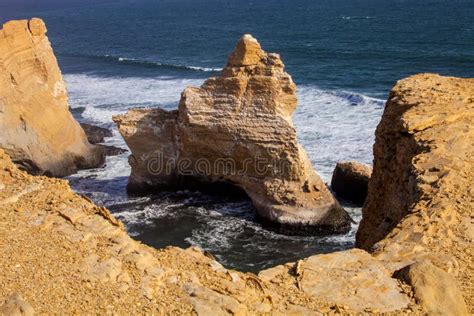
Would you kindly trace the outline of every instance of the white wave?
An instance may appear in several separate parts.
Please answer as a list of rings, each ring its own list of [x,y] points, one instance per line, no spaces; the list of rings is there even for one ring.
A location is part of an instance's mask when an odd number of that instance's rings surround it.
[[[298,88],[299,105],[294,115],[294,121],[298,134],[299,139],[309,156],[318,172],[325,181],[329,181],[337,161],[354,159],[371,165],[372,162],[372,145],[374,141],[374,132],[383,111],[383,101],[360,94],[343,91],[325,91],[313,86],[307,86],[303,85]]]
[[[347,20],[355,20],[368,19],[372,19],[375,17],[369,16],[341,16],[342,19]]]
[[[200,71],[209,72],[215,72],[222,71],[223,68],[210,68],[206,67],[190,66],[184,66],[187,68]]]
[[[68,86],[71,108],[85,107],[85,110],[83,114],[84,118],[99,123],[111,123],[111,116],[123,112],[132,107],[162,107],[167,108],[176,107],[182,91],[188,86],[198,86],[202,84],[203,80],[197,79],[178,79],[165,77],[149,78],[127,77],[129,78],[111,77],[101,77],[82,74],[68,74],[64,76]]]
[[[132,58],[120,57],[116,58],[112,56],[106,55],[104,56],[106,57],[116,59],[117,61],[122,62],[132,63],[146,65],[151,65],[171,68],[182,69],[193,70],[197,71],[210,72],[217,72],[222,70],[222,68],[201,67],[197,66],[191,66],[175,64],[168,64],[159,62],[143,60],[136,59]]]

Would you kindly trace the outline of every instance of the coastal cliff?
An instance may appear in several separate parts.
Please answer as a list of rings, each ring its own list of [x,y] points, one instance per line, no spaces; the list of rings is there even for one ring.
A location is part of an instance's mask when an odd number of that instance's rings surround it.
[[[226,183],[242,188],[250,198],[259,216],[288,234],[329,233],[347,232],[350,227],[350,219],[314,170],[304,150],[298,143],[292,119],[292,115],[297,105],[296,87],[291,78],[284,70],[284,66],[278,54],[267,53],[262,50],[258,41],[249,35],[244,35],[237,44],[220,76],[210,78],[199,88],[189,87],[182,94],[178,111],[169,112],[159,109],[132,109],[127,114],[115,116],[114,120],[132,152],[130,159],[132,170],[129,182],[129,190],[140,191],[147,188],[172,189],[186,187],[193,183],[202,187],[207,184]]]
[[[369,185],[368,197],[363,209],[363,218],[357,233],[357,246],[372,251],[378,258],[391,261],[396,269],[426,257],[436,265],[456,277],[472,311],[474,290],[473,286],[474,264],[472,253],[472,243],[474,239],[474,226],[472,222],[472,212],[474,208],[474,190],[472,184],[474,177],[474,130],[472,126],[474,119],[474,79],[464,79],[428,74],[420,74],[399,81],[391,92],[381,121],[377,128],[374,149],[374,169]]]
[[[173,247],[157,250],[141,244],[128,236],[121,222],[117,220],[104,208],[96,206],[87,198],[74,194],[65,180],[29,175],[19,170],[4,152],[0,149],[0,253],[0,315],[5,311],[33,310],[39,314],[144,314],[229,315],[308,314],[352,311],[349,306],[273,282],[268,282],[251,273],[243,273],[226,269],[209,255],[196,248],[182,249]],[[373,274],[383,276],[393,292],[398,290],[396,281],[376,270]],[[405,303],[408,299],[402,294],[398,294]],[[372,306],[368,303],[358,303],[363,307]]]
[[[6,154],[0,150],[0,250],[4,255],[0,257],[0,310],[28,309],[41,313],[157,313],[244,315],[248,314],[379,313],[451,314],[468,315],[467,309],[472,310],[472,255],[470,251],[472,225],[468,217],[473,204],[471,191],[461,191],[469,186],[454,186],[444,191],[456,196],[425,193],[423,203],[436,203],[416,213],[407,213],[401,223],[371,249],[372,253],[356,249],[315,256],[262,271],[256,276],[226,269],[207,254],[195,248],[183,249],[171,247],[159,250],[145,246],[129,237],[121,224],[106,209],[94,205],[89,199],[74,194],[64,180],[29,175],[17,169]],[[469,118],[472,94],[462,94],[463,89],[472,87],[472,80],[467,80],[420,75],[401,82],[407,94],[399,95],[402,100],[419,100],[411,109],[425,102],[426,90],[431,91],[430,104],[441,102],[446,106],[430,112],[430,118],[445,113],[448,106],[461,106],[459,119],[442,121],[454,128]],[[460,184],[472,180],[469,167],[465,165],[467,173],[456,173],[457,178],[446,178]],[[443,151],[435,151],[448,141],[437,145],[429,158],[437,161]],[[463,139],[469,141],[464,148],[469,152],[472,136],[468,131]],[[364,212],[375,197],[370,194]],[[455,137],[454,131],[438,137]],[[408,124],[419,123],[423,120],[413,119]],[[376,166],[373,173],[385,173]],[[444,91],[447,87],[459,89]],[[455,101],[449,96],[452,91]]]
[[[62,175],[97,162],[100,155],[85,139],[85,135],[67,110],[67,95],[41,20],[7,22],[0,33],[0,123],[2,127],[0,159],[0,314],[113,314],[284,315],[380,313],[393,314],[467,315],[474,312],[472,243],[474,238],[472,216],[474,193],[471,183],[474,177],[474,80],[422,74],[399,81],[392,90],[376,134],[374,165],[357,240],[360,248],[314,256],[261,271],[258,275],[226,269],[209,254],[195,248],[182,249],[173,247],[157,250],[132,239],[123,226],[108,210],[73,192],[65,180],[31,175],[19,169],[17,165],[31,172]],[[251,197],[263,216],[282,224],[321,225],[329,211],[333,229],[343,230],[347,217],[312,168],[303,150],[297,143],[291,115],[296,105],[295,88],[278,55],[264,53],[254,38],[244,35],[219,78],[211,78],[200,88],[187,88],[183,94],[178,111],[136,109],[115,118],[133,153],[131,186],[137,189],[179,187],[184,184],[206,185],[221,181],[240,187]],[[216,157],[231,158],[241,166],[248,156],[259,156],[287,167],[271,173],[251,168],[244,175],[203,173],[205,164],[183,177],[175,164],[166,172],[159,168],[160,156],[172,161],[185,161],[197,165],[198,156],[214,162]],[[300,214],[303,207],[310,207],[314,212]]]
[[[77,169],[95,167],[101,165],[104,160],[103,149],[89,144],[83,130],[74,119],[69,111],[66,87],[49,41],[45,34],[47,30],[42,20],[34,18],[30,20],[12,21],[6,23],[0,31],[0,147],[4,149],[18,165],[29,172],[35,174],[45,174],[55,176],[62,176],[74,173]]]

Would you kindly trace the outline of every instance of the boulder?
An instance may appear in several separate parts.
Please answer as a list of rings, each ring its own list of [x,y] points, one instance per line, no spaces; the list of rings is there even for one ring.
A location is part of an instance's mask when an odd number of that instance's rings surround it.
[[[110,145],[99,144],[105,142],[105,138],[114,136],[112,130],[107,128],[97,126],[90,124],[85,123],[81,123],[81,126],[85,132],[89,142],[92,144],[96,144],[104,150],[106,156],[114,156],[122,154],[129,151],[122,148]]]
[[[257,212],[263,220],[288,233],[300,234],[348,232],[351,219],[335,199],[313,168],[303,148],[298,144],[292,116],[297,104],[296,87],[291,78],[285,71],[279,55],[263,51],[255,38],[245,34],[239,41],[226,66],[218,77],[209,78],[200,88],[190,87],[183,91],[177,112],[158,109],[132,109],[126,114],[113,117],[132,152],[130,159],[132,170],[129,182],[129,190],[140,191],[146,188],[171,189],[186,187],[193,184],[199,187],[208,184],[226,182],[244,190],[251,199]]]
[[[355,161],[345,161],[341,162],[338,162],[333,173],[331,184],[332,190],[341,198],[359,205],[363,204],[367,196],[368,185],[372,171],[372,167],[368,165]]]
[[[80,124],[86,134],[88,141],[92,144],[104,143],[106,137],[112,137],[113,135],[112,130],[110,129],[97,126],[90,124],[84,123]]]
[[[410,265],[396,272],[395,276],[412,286],[415,298],[418,303],[428,315],[469,315],[462,294],[458,288],[456,281],[450,274],[432,264],[429,260],[425,260]]]
[[[30,20],[12,21],[6,23],[0,31],[0,131],[0,147],[6,151],[18,165],[31,173],[38,174],[46,174],[54,176],[63,176],[73,173],[80,168],[88,168],[100,166],[104,160],[104,153],[102,148],[90,144],[87,140],[85,133],[69,112],[67,90],[49,41],[45,34],[46,28],[42,20],[34,18]]]

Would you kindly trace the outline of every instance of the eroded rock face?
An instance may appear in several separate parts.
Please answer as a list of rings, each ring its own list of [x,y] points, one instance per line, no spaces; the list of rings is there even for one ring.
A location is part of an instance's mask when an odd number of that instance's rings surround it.
[[[318,232],[344,232],[349,229],[350,218],[337,202],[312,167],[308,157],[297,141],[292,115],[297,105],[296,87],[291,78],[285,71],[279,55],[264,52],[257,41],[249,35],[243,35],[219,77],[209,78],[200,88],[190,87],[183,91],[178,111],[169,112],[158,109],[136,109],[114,118],[123,137],[132,151],[130,162],[132,169],[129,185],[130,190],[141,190],[146,187],[177,188],[188,185],[193,182],[204,183],[228,182],[242,188],[250,197],[260,216],[289,232],[297,233]]]
[[[471,312],[474,298],[472,277],[474,273],[472,246],[474,238],[474,225],[472,221],[472,211],[474,207],[474,130],[472,126],[474,119],[474,79],[464,79],[428,74],[421,74],[399,81],[392,90],[381,121],[376,131],[376,142],[374,146],[374,169],[369,185],[368,197],[363,210],[363,218],[357,233],[357,246],[369,250],[396,270],[425,258],[457,279]]]
[[[45,34],[46,28],[42,20],[38,19],[11,21],[3,25],[0,35],[0,148],[4,149],[18,165],[32,173],[59,176],[71,174],[79,168],[95,167],[102,164],[104,158],[103,149],[90,145],[82,129],[69,112],[66,86],[63,80],[49,41]]]
[[[75,195],[65,180],[28,175],[14,166],[7,155],[0,148],[0,254],[0,312],[26,314],[33,309],[38,314],[116,314],[243,315],[309,315],[335,312],[355,313],[347,306],[337,305],[332,301],[294,287],[267,281],[253,274],[229,270],[197,248],[182,249],[173,247],[157,250],[143,244],[128,236],[121,222],[115,219],[105,208],[96,206],[84,196]]]
[[[354,203],[361,205],[363,204],[367,196],[368,186],[372,171],[372,167],[356,161],[341,161],[343,162],[338,162],[333,173],[331,184],[331,188],[337,195],[339,197]]]

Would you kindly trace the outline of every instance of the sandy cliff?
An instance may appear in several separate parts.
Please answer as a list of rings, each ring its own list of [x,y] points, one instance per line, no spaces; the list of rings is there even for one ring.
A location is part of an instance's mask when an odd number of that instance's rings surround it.
[[[27,309],[42,313],[125,313],[236,314],[293,314],[379,312],[398,314],[406,312],[439,314],[468,315],[466,307],[472,311],[472,223],[470,219],[473,202],[471,189],[466,183],[472,180],[470,157],[466,157],[472,144],[469,126],[472,98],[472,81],[428,75],[420,75],[402,81],[394,88],[393,95],[400,91],[399,98],[389,101],[386,114],[399,107],[393,100],[403,100],[414,103],[394,117],[385,114],[380,126],[384,126],[388,119],[393,122],[409,109],[413,110],[406,126],[419,127],[433,137],[440,131],[432,128],[443,126],[444,133],[430,140],[431,151],[422,151],[428,159],[403,159],[406,151],[401,151],[399,161],[422,162],[429,165],[417,165],[422,176],[414,182],[423,187],[427,173],[438,169],[446,171],[432,191],[420,191],[413,205],[426,206],[414,212],[410,208],[396,228],[370,249],[373,253],[357,249],[315,256],[262,271],[258,276],[225,269],[211,257],[194,248],[184,250],[172,247],[156,251],[128,237],[121,223],[113,218],[106,209],[96,206],[87,199],[74,194],[64,180],[31,176],[17,169],[6,155],[0,150],[0,253],[0,310]],[[461,139],[466,141],[462,155],[450,146]],[[448,114],[450,105],[459,107],[455,119]],[[427,124],[423,119],[441,118],[442,124]],[[372,186],[364,212],[375,199]],[[431,111],[425,117],[423,109],[424,102],[429,102]],[[359,235],[368,229],[378,232],[366,222],[361,228]],[[392,155],[381,155],[376,151],[376,160],[391,159]],[[464,168],[454,168],[450,161],[458,161]],[[445,158],[444,146],[448,146],[452,155]],[[383,181],[393,181],[388,169]],[[383,173],[376,164],[373,174]],[[434,169],[430,162],[443,161]],[[464,131],[462,138],[457,137],[459,131]],[[383,193],[377,198],[387,198]],[[448,140],[439,143],[437,139]]]
[[[284,66],[278,54],[264,52],[257,41],[249,35],[245,35],[239,41],[226,66],[218,77],[209,78],[200,88],[190,87],[183,91],[178,111],[169,112],[158,109],[131,109],[127,114],[113,117],[132,152],[130,163],[132,167],[129,188],[136,191],[150,186],[160,189],[178,188],[196,182],[200,184],[223,182],[230,183],[243,189],[251,199],[259,215],[289,233],[342,232],[349,230],[350,222],[348,214],[343,210],[314,170],[304,150],[298,143],[292,119],[292,115],[297,105],[296,87],[291,78],[284,70]]]
[[[12,158],[15,162],[31,173],[61,176],[73,173],[79,168],[86,168],[100,165],[103,160],[103,150],[89,144],[82,129],[69,112],[67,91],[49,41],[45,34],[46,28],[42,20],[38,19],[11,21],[5,24],[0,32],[0,145]]]
[[[357,245],[369,251],[354,250],[314,256],[297,262],[272,268],[261,272],[260,276],[267,281],[298,286],[305,292],[338,302],[343,302],[356,311],[369,307],[384,312],[410,303],[398,292],[393,279],[383,277],[392,275],[411,287],[413,297],[423,311],[431,315],[466,315],[474,309],[473,294],[474,259],[473,254],[474,225],[472,221],[474,206],[474,192],[472,188],[474,177],[474,132],[472,125],[474,118],[474,79],[464,79],[422,74],[399,81],[392,90],[381,121],[377,128],[374,149],[374,168],[369,184],[369,193],[363,209],[363,219],[357,233]]]
[[[357,234],[357,245],[375,253],[378,258],[392,261],[395,269],[426,256],[435,264],[456,277],[472,311],[474,292],[472,277],[474,273],[473,247],[474,227],[472,220],[474,205],[474,130],[472,126],[474,119],[474,79],[463,79],[427,74],[420,74],[398,82],[391,92],[381,121],[377,128],[374,149],[374,170],[369,185],[369,192],[363,211],[363,218]]]
[[[351,311],[348,307],[294,288],[267,282],[253,274],[227,270],[211,257],[194,248],[185,250],[172,247],[160,250],[150,248],[130,238],[120,222],[113,218],[106,209],[96,206],[87,199],[73,193],[65,180],[29,175],[17,169],[0,149],[0,254],[0,312],[16,310],[26,306],[40,314],[103,314],[107,313],[130,314],[178,314],[221,315],[292,314],[296,315],[335,311]],[[15,299],[19,295],[23,300]]]

